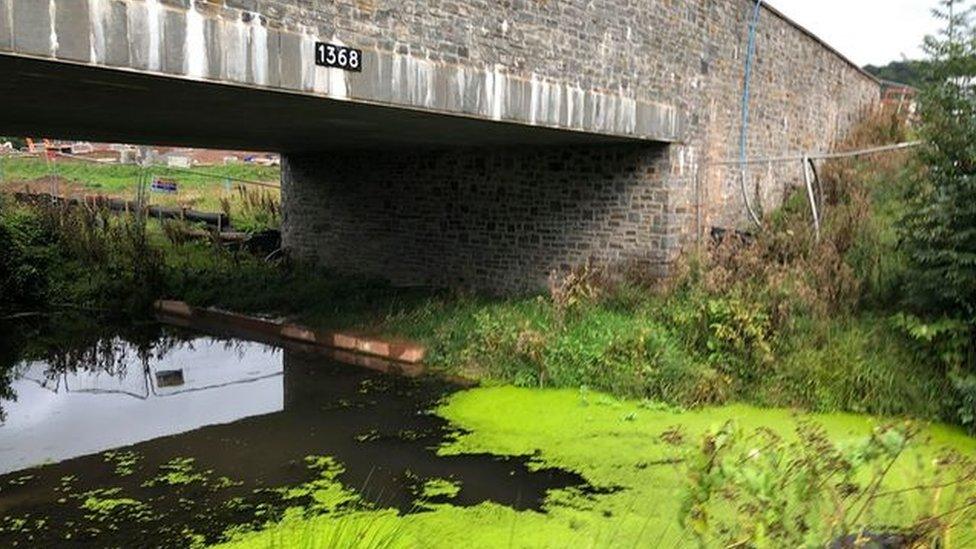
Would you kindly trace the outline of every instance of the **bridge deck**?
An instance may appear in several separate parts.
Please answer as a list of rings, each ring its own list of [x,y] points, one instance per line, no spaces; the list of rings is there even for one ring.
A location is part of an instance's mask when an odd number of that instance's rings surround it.
[[[3,132],[134,143],[233,148],[290,152],[367,148],[515,145],[560,145],[626,142],[628,138],[510,123],[346,101],[338,101],[302,94],[171,78],[144,73],[0,54],[0,118]]]

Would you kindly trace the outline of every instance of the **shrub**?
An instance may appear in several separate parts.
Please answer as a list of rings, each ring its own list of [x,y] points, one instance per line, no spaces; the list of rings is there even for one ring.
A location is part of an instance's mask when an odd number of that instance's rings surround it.
[[[938,37],[928,37],[925,47],[932,59],[928,67],[929,86],[923,90],[920,103],[921,126],[920,131],[926,142],[919,155],[919,161],[923,166],[910,181],[908,208],[903,220],[902,241],[911,268],[911,276],[906,279],[906,301],[914,311],[933,319],[948,318],[968,325],[965,341],[969,362],[958,367],[971,373],[976,371],[976,363],[972,360],[976,346],[976,156],[971,145],[976,141],[976,88],[972,85],[976,74],[976,32],[967,3],[959,0],[945,0],[942,4],[947,12],[938,12],[948,25],[948,30]]]
[[[971,528],[972,513],[976,505],[976,463],[960,455],[946,455],[918,467],[926,481],[915,487],[902,477],[896,489],[891,488],[893,477],[913,472],[895,468],[897,463],[911,463],[906,455],[918,434],[911,424],[877,427],[869,438],[838,445],[831,441],[822,427],[807,421],[800,421],[792,441],[763,428],[748,434],[732,422],[704,437],[700,451],[692,454],[688,467],[688,482],[681,515],[681,524],[698,538],[702,546],[743,547],[869,547],[878,546],[917,547],[943,547]]]
[[[43,305],[50,296],[49,272],[55,265],[55,238],[40,221],[37,217],[22,209],[6,207],[0,203],[0,310],[12,310]]]
[[[861,318],[808,321],[789,343],[790,348],[782,351],[784,356],[775,366],[773,374],[764,381],[761,396],[763,403],[826,412],[841,410],[887,416],[909,415],[926,419],[950,418],[949,409],[954,401],[949,399],[951,390],[944,375],[936,375],[913,351],[885,319],[867,315]]]

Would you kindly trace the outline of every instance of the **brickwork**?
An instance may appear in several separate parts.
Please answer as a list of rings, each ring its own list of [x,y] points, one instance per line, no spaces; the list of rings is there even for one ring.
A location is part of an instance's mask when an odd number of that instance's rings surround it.
[[[195,112],[186,108],[186,120],[157,121],[158,136],[246,134],[250,149],[276,140],[284,154],[284,244],[290,251],[346,271],[385,276],[403,284],[462,285],[509,291],[539,287],[550,270],[587,260],[644,262],[663,272],[682,248],[713,226],[734,227],[746,225],[738,172],[715,163],[737,156],[744,55],[753,0],[50,0],[0,0],[0,51],[33,59],[62,60],[93,68],[146,72],[178,82],[207,82],[240,92],[240,110],[212,120],[204,131],[192,124]],[[810,34],[766,6],[757,37],[748,155],[780,155],[829,149],[880,96],[880,84]],[[798,164],[751,168],[745,186],[759,208],[770,211],[801,178]],[[315,42],[326,41],[363,49],[361,73],[315,66]],[[316,110],[287,111],[283,93],[316,103]],[[231,129],[244,117],[262,115],[265,125],[250,132]],[[80,117],[71,132],[95,129],[118,122]],[[591,145],[552,148],[570,136]],[[533,143],[540,148],[511,148],[512,143]],[[101,78],[79,78],[76,87]]]
[[[508,292],[532,291],[544,285],[550,273],[593,258],[609,262],[636,261],[659,271],[664,260],[661,235],[668,220],[666,210],[667,193],[661,186],[660,164],[666,149],[659,145],[608,145],[584,148],[542,148],[526,150],[468,149],[406,152],[390,154],[352,153],[326,159],[319,155],[288,155],[283,164],[284,239],[293,250],[342,272],[369,273],[402,284],[465,287]]]
[[[309,156],[287,157],[285,177],[286,245],[301,254],[343,270],[380,275],[405,284],[467,285],[504,290],[538,288],[550,270],[594,258],[603,261],[640,260],[661,269],[689,242],[712,226],[746,226],[737,170],[709,165],[737,155],[742,78],[749,0],[569,0],[542,2],[456,0],[440,2],[313,2],[314,8],[300,10],[288,2],[260,1],[286,21],[313,20],[346,41],[455,63],[503,64],[507,69],[572,80],[582,88],[615,89],[640,99],[663,99],[680,107],[689,127],[684,142],[655,149],[441,151],[386,155],[369,154],[319,160]],[[753,156],[828,149],[879,96],[878,84],[832,50],[773,11],[764,10],[757,42],[749,152]],[[749,171],[748,188],[759,208],[770,210],[800,178],[799,166],[759,166]]]

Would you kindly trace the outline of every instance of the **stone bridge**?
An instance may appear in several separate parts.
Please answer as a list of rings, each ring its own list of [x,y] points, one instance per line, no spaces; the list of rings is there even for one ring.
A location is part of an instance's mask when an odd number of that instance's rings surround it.
[[[495,291],[531,291],[544,285],[549,273],[587,261],[632,263],[662,275],[681,248],[713,226],[736,226],[744,219],[736,172],[713,164],[736,154],[748,23],[754,2],[745,0],[0,0],[0,133],[278,151],[283,154],[284,243],[291,252],[339,271],[379,276],[406,285],[462,286]],[[833,49],[768,6],[760,20],[753,85],[750,155],[826,149],[879,99],[879,84]],[[748,189],[762,207],[774,207],[797,179],[798,169],[761,168],[750,173]]]

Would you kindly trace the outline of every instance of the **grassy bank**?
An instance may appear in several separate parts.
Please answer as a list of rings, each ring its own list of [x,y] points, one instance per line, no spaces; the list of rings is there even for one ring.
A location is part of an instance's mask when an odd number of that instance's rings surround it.
[[[343,484],[343,464],[325,455],[316,458],[322,477],[281,492],[311,498],[312,504],[226,531],[231,547],[619,547],[817,547],[843,536],[868,532],[897,534],[925,546],[965,547],[975,544],[973,442],[958,426],[973,429],[975,401],[945,360],[958,352],[937,318],[921,318],[901,296],[909,275],[897,228],[906,211],[906,182],[919,170],[906,155],[828,164],[822,168],[826,213],[822,238],[815,237],[801,193],[772,215],[765,231],[753,237],[706,243],[703,253],[683,256],[666,282],[600,265],[582,265],[538,295],[496,298],[455,291],[399,290],[380,282],[344,277],[281,257],[272,260],[206,242],[186,241],[157,221],[146,224],[98,211],[0,203],[0,316],[28,313],[59,315],[66,311],[132,320],[148,320],[154,299],[177,298],[199,305],[285,317],[319,328],[354,328],[418,340],[429,346],[428,365],[433,371],[479,379],[484,387],[455,394],[434,411],[459,430],[454,440],[436,450],[443,455],[530,456],[535,467],[558,467],[581,475],[594,489],[550,489],[541,513],[488,502],[469,507],[450,503],[464,486],[449,478],[425,478],[413,513],[368,504],[356,488]],[[897,118],[877,118],[854,133],[845,148],[904,140],[906,129]]]
[[[19,192],[27,188],[34,192],[48,193],[55,190],[62,195],[96,195],[135,200],[138,192],[137,186],[142,179],[149,181],[157,177],[177,181],[179,192],[172,194],[150,192],[148,201],[152,204],[183,207],[212,212],[226,211],[237,225],[245,229],[262,228],[270,224],[270,220],[256,219],[253,202],[259,200],[280,202],[280,191],[274,188],[247,186],[243,190],[239,184],[226,178],[238,179],[279,185],[281,168],[248,164],[236,164],[196,167],[185,170],[177,170],[162,166],[141,167],[129,164],[102,164],[63,158],[50,163],[43,158],[23,157],[0,157],[0,192]]]
[[[247,312],[284,316],[319,328],[354,328],[418,340],[429,347],[428,365],[434,370],[471,377],[489,384],[598,390],[625,397],[655,400],[687,408],[741,402],[827,412],[847,411],[973,424],[966,395],[928,343],[914,336],[927,328],[904,310],[898,296],[905,273],[895,226],[905,207],[903,184],[913,167],[905,155],[830,163],[823,168],[826,213],[822,239],[815,238],[801,192],[773,216],[767,230],[750,240],[733,239],[712,243],[705,254],[684,256],[666,283],[589,264],[576,269],[544,295],[500,299],[455,292],[402,291],[378,282],[342,277],[285,259],[268,262],[244,252],[231,252],[207,243],[174,241],[154,222],[143,231],[134,223],[99,212],[6,206],[0,218],[0,278],[5,286],[2,308],[11,311],[67,305],[115,314],[148,315],[152,301],[164,297]],[[842,146],[851,148],[906,139],[906,128],[898,118],[881,116],[868,121]]]

